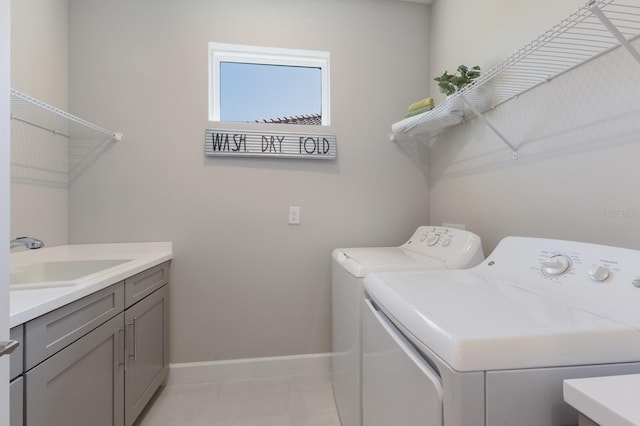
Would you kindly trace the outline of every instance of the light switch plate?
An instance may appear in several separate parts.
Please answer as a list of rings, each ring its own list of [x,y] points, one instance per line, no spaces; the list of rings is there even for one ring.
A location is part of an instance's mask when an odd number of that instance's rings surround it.
[[[298,206],[290,206],[289,209],[289,216],[288,223],[294,225],[299,225],[300,223],[300,207]]]

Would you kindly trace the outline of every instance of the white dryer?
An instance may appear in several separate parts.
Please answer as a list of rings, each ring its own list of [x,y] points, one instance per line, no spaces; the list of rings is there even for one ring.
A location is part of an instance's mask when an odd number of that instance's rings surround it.
[[[417,229],[409,240],[399,247],[349,248],[335,249],[332,254],[332,342],[333,346],[332,369],[333,389],[338,410],[343,426],[362,426],[361,381],[361,308],[364,295],[362,280],[367,273],[378,271],[395,271],[463,268],[478,265],[484,258],[480,239],[477,235],[464,230],[433,226],[422,226]]]
[[[582,377],[640,373],[640,251],[575,242],[531,238],[509,237],[502,240],[491,255],[479,265],[471,269],[454,271],[418,271],[369,274],[364,281],[367,296],[363,311],[363,425],[368,426],[404,425],[483,426],[547,426],[574,425],[578,423],[578,413],[563,401],[563,380]]]

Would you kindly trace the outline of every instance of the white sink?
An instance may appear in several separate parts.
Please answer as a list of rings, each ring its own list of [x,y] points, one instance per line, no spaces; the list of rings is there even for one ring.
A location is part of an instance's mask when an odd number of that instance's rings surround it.
[[[37,263],[16,269],[10,275],[10,287],[12,290],[48,287],[54,287],[75,285],[88,276],[100,273],[118,265],[131,261],[133,259],[92,259],[88,260],[73,260],[57,261]]]

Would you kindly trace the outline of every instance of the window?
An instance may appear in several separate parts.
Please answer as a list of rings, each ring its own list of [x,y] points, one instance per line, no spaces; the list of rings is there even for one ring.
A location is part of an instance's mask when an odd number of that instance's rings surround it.
[[[209,43],[209,121],[255,122],[330,125],[329,101],[329,52],[324,52]]]

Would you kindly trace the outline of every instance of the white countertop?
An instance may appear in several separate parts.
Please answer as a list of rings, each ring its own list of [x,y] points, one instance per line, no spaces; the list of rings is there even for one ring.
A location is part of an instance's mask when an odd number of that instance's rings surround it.
[[[16,326],[81,298],[138,273],[171,259],[173,255],[171,242],[156,242],[152,243],[85,244],[69,245],[10,253],[10,260],[11,270],[37,263],[57,261],[107,259],[132,259],[130,261],[108,269],[104,272],[90,275],[73,286],[56,287],[33,289],[18,289],[10,291],[10,327]]]
[[[563,385],[564,397],[566,402],[596,423],[605,426],[632,426],[640,424],[640,406],[638,402],[637,394],[640,387],[640,374],[629,375],[611,376],[565,380]]]

